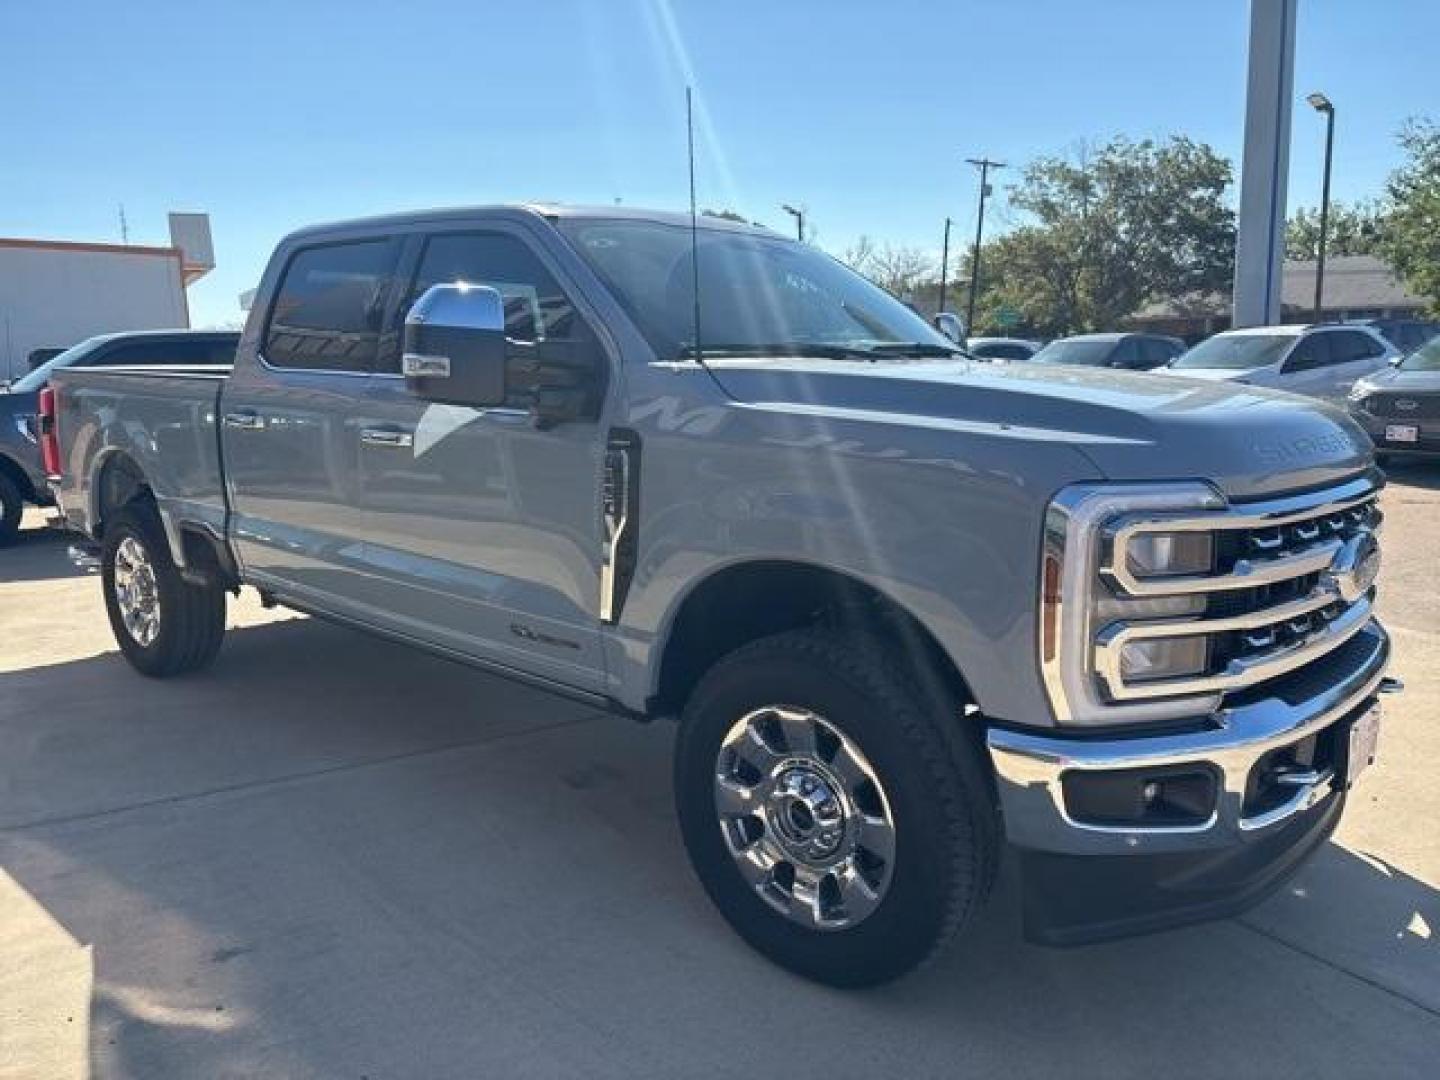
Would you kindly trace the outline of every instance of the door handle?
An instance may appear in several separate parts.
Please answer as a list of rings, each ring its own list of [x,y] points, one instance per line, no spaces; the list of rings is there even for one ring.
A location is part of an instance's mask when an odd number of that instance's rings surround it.
[[[226,427],[234,429],[255,431],[264,430],[266,421],[256,413],[248,411],[238,411],[225,414],[223,422]]]
[[[360,437],[363,445],[397,449],[413,447],[413,435],[409,432],[390,429],[363,429]]]

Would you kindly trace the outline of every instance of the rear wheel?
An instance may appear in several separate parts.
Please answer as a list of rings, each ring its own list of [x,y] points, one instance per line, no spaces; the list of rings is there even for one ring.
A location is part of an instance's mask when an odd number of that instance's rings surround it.
[[[198,584],[186,581],[174,564],[157,510],[149,501],[135,501],[126,506],[106,528],[101,567],[106,608],[116,641],[129,662],[141,673],[159,678],[200,669],[211,662],[220,647],[225,627],[225,591],[216,583]]]
[[[751,643],[723,659],[702,678],[685,710],[676,750],[676,796],[682,831],[694,868],[713,901],[739,934],[771,960],[810,978],[837,986],[863,986],[891,980],[925,961],[970,920],[993,880],[1000,844],[996,812],[978,750],[964,737],[958,700],[927,687],[939,681],[907,678],[905,667],[877,641],[816,629],[786,633]]]
[[[24,505],[24,501],[19,487],[10,476],[0,473],[0,546],[6,545],[14,541],[19,531]]]

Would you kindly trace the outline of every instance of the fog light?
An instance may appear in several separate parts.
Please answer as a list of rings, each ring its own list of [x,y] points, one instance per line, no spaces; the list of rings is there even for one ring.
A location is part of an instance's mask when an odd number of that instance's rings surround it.
[[[1138,577],[1159,577],[1208,573],[1211,569],[1213,560],[1213,538],[1209,532],[1179,532],[1175,533],[1140,533],[1133,536],[1126,546],[1126,556],[1130,572]]]
[[[1201,636],[1146,639],[1126,644],[1121,651],[1121,677],[1126,682],[1141,682],[1202,674],[1206,670],[1208,662],[1208,638]]]
[[[1217,774],[1207,765],[1197,763],[1127,770],[1103,771],[1069,771],[1062,776],[1062,786],[1067,814],[1078,823],[1107,826],[1144,825],[1167,826],[1196,826],[1208,821],[1214,813],[1219,789]]]

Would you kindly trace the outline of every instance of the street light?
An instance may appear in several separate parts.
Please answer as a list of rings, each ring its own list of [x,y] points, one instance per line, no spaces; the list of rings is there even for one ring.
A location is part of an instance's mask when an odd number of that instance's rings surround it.
[[[804,211],[787,204],[783,204],[782,208],[785,212],[795,218],[797,231],[797,239],[802,242],[804,241]]]
[[[967,329],[974,327],[974,316],[980,272],[985,202],[991,191],[988,179],[990,169],[1004,168],[1006,164],[984,158],[966,161],[980,169],[980,189],[975,244],[973,251],[966,320]]]
[[[1316,274],[1313,320],[1318,323],[1322,317],[1323,288],[1325,264],[1335,113],[1335,107],[1324,93],[1314,92],[1307,96],[1307,102],[1326,117],[1326,133]]]

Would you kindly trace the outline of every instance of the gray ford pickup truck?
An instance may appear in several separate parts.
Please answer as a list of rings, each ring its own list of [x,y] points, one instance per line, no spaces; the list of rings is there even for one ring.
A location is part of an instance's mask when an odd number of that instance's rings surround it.
[[[913,312],[818,250],[752,227],[650,212],[530,206],[413,213],[306,229],[283,240],[268,266],[231,370],[57,372],[42,426],[59,506],[100,552],[104,599],[121,651],[145,675],[171,676],[209,664],[222,643],[226,592],[248,584],[268,600],[368,630],[637,717],[678,718],[673,785],[684,841],[701,883],[740,936],[780,964],[833,985],[873,984],[912,969],[973,920],[1007,851],[1018,868],[1028,933],[1042,942],[1074,943],[1224,915],[1260,898],[1333,832],[1352,784],[1374,753],[1389,645],[1372,612],[1380,477],[1366,435],[1340,411],[1265,389],[1071,367],[976,364]]]

